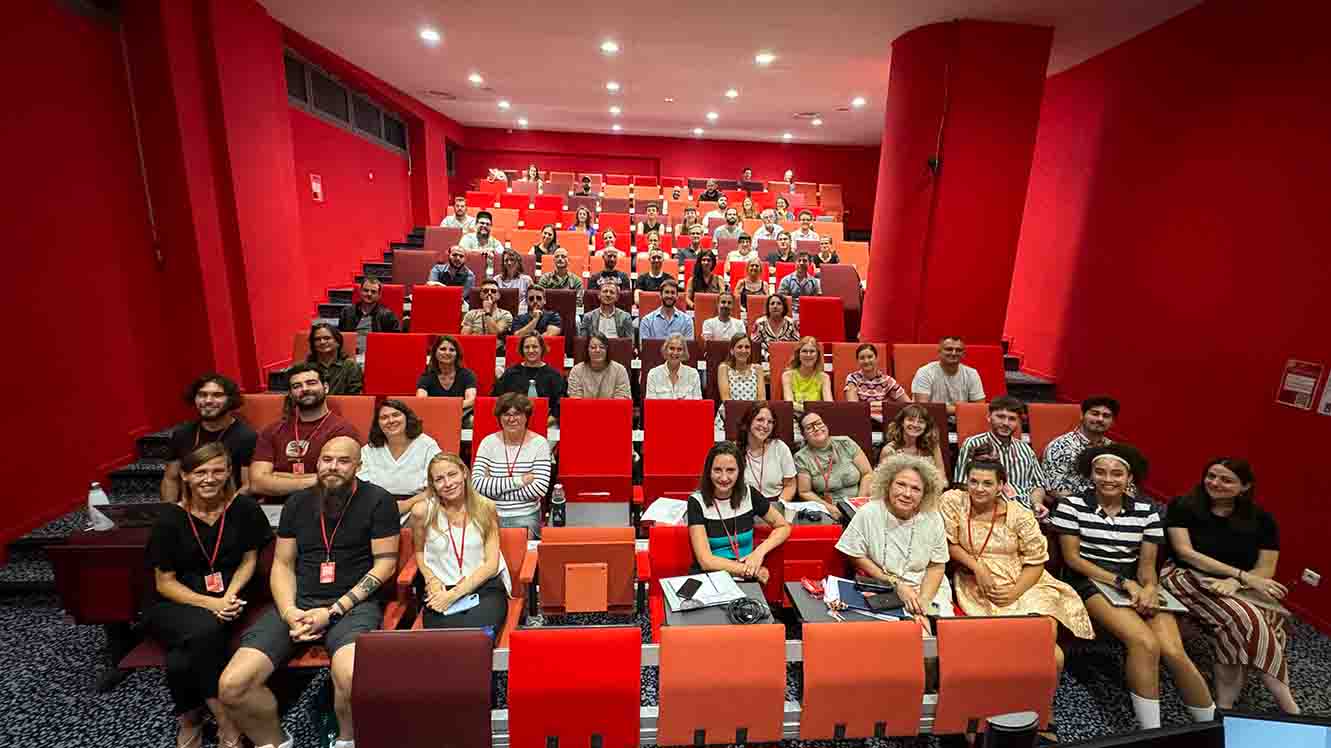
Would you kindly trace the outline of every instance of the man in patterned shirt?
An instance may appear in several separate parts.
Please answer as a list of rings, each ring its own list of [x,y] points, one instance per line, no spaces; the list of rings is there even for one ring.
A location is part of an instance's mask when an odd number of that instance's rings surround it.
[[[1005,395],[994,399],[989,406],[989,431],[968,438],[961,446],[956,464],[955,481],[962,484],[966,479],[968,463],[981,458],[1001,463],[1008,472],[1008,498],[1016,500],[1033,511],[1038,519],[1042,519],[1049,513],[1045,503],[1045,476],[1033,449],[1016,435],[1026,408],[1022,402],[1013,397]]]
[[[1044,456],[1043,470],[1045,478],[1044,485],[1048,493],[1059,499],[1082,492],[1092,487],[1090,481],[1079,474],[1076,468],[1077,457],[1087,448],[1113,443],[1106,437],[1120,410],[1120,403],[1112,397],[1100,395],[1087,398],[1081,404],[1082,419],[1079,427],[1052,440],[1047,447]]]

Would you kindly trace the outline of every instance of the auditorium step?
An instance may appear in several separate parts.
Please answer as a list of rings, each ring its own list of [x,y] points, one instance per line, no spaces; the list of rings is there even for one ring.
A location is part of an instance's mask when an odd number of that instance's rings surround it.
[[[1007,371],[1005,378],[1009,394],[1027,403],[1035,402],[1044,403],[1058,402],[1055,395],[1056,386],[1054,382],[1020,371]]]
[[[339,316],[343,308],[349,307],[351,304],[350,298],[346,302],[342,303],[325,302],[318,305],[317,313],[320,318],[326,318],[336,320]]]
[[[392,264],[387,262],[365,262],[362,267],[364,275],[370,275],[382,279],[386,282],[391,281],[392,273]]]
[[[1004,354],[1004,369],[1009,372],[1020,371],[1021,365],[1021,360],[1020,356],[1009,354]]]
[[[148,434],[139,438],[136,442],[139,456],[143,458],[166,459],[170,456],[170,430],[166,430]]]
[[[160,484],[165,473],[167,459],[142,457],[138,461],[117,469],[110,474],[113,502],[116,497],[138,496],[160,492]]]
[[[348,288],[343,289],[330,289],[328,293],[328,302],[332,304],[341,304],[350,305],[353,301],[354,289]]]

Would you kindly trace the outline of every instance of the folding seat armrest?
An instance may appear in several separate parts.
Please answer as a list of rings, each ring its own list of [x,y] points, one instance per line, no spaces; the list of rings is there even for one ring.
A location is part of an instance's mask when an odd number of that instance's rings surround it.
[[[417,561],[413,555],[402,567],[399,571],[397,577],[397,581],[396,600],[401,603],[405,603],[410,600],[412,593],[412,582],[418,571]]]
[[[650,558],[647,550],[636,552],[637,577],[637,581],[641,583],[650,583],[652,577],[651,573]]]
[[[414,608],[410,603],[396,600],[391,602],[385,607],[381,627],[382,630],[396,630],[400,628],[403,621]]]
[[[520,582],[525,586],[530,585],[534,582],[537,566],[538,558],[538,554],[536,550],[528,550],[525,555],[520,573]]]

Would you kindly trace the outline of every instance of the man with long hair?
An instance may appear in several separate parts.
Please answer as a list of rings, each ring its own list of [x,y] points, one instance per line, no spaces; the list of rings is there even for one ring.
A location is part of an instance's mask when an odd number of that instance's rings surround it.
[[[178,503],[181,492],[181,461],[184,456],[209,443],[221,441],[228,451],[234,476],[239,482],[243,493],[248,487],[249,467],[254,455],[258,435],[252,427],[234,415],[242,403],[242,396],[236,382],[220,374],[208,373],[197,378],[185,393],[184,400],[198,412],[198,419],[180,424],[171,430],[170,453],[160,488],[162,501]]]

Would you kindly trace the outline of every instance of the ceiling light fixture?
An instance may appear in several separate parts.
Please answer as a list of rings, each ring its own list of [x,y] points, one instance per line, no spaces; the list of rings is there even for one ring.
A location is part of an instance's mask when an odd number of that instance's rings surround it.
[[[599,46],[602,52],[608,55],[612,55],[617,53],[621,50],[619,46],[614,40],[606,40]]]
[[[811,122],[812,126],[817,127],[823,125],[823,120],[820,118],[814,118]]]
[[[505,110],[509,109],[511,105],[509,101],[501,99],[497,102],[498,106],[501,110]]]
[[[622,109],[618,106],[611,106],[609,109],[610,114],[617,116],[621,113]]]
[[[428,27],[423,27],[419,32],[420,38],[427,43],[434,44],[438,43],[441,39],[441,34],[435,29]]]
[[[469,82],[477,86],[481,85],[485,81],[479,73],[473,72],[468,77]]]
[[[851,106],[855,108],[863,108],[866,104],[865,98],[861,96],[858,96],[851,100]]]
[[[525,118],[519,118],[516,123],[521,127],[528,127],[528,120]]]
[[[730,99],[734,99],[738,97],[739,93],[737,89],[732,88],[725,91],[725,96]]]
[[[790,140],[793,138],[793,134],[790,132],[785,132],[782,136],[784,140]]]
[[[773,62],[777,58],[773,53],[766,51],[762,51],[755,55],[754,59],[757,64],[765,66]]]
[[[622,130],[622,126],[619,124],[613,124],[611,129],[616,132],[618,132]]]
[[[692,131],[695,136],[700,136],[704,134],[704,129],[700,127],[696,127]]]
[[[610,81],[606,83],[606,89],[612,93],[620,91],[621,87],[619,83],[615,81]]]
[[[706,113],[706,117],[710,122],[715,122],[719,117],[718,112],[713,111]]]
[[[664,103],[674,103],[675,101],[676,100],[672,97],[665,97],[664,99]]]

